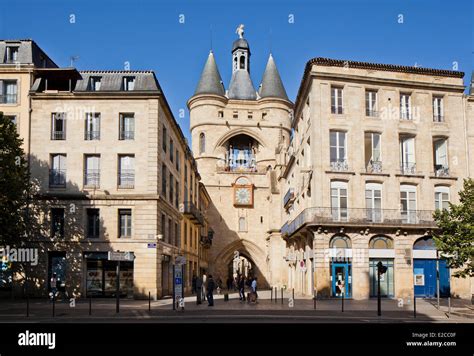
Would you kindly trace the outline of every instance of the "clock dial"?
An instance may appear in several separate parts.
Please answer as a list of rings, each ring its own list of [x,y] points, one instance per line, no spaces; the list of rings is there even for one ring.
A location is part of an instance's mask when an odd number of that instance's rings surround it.
[[[235,192],[235,199],[237,203],[242,205],[246,205],[250,204],[251,197],[250,192],[248,188],[237,188]]]

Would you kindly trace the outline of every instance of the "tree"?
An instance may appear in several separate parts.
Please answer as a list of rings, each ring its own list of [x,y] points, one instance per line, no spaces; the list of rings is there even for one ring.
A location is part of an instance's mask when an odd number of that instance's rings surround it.
[[[0,228],[0,246],[10,245],[15,246],[19,244],[27,232],[28,222],[28,216],[27,212],[29,188],[30,188],[28,166],[22,146],[23,140],[19,138],[16,126],[11,120],[0,112]]]
[[[449,267],[459,269],[452,276],[465,278],[474,276],[474,180],[470,178],[464,180],[463,190],[459,193],[460,199],[460,204],[449,204],[449,209],[445,210],[439,210],[435,212],[434,218],[439,228],[438,232],[434,234],[434,240],[437,248],[443,255],[446,259]]]

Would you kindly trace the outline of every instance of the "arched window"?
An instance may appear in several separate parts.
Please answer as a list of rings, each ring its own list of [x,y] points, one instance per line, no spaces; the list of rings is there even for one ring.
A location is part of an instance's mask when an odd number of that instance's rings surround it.
[[[369,248],[372,249],[393,249],[393,241],[391,238],[384,236],[375,236],[370,240],[369,244]]]
[[[246,218],[244,217],[240,217],[239,220],[239,231],[243,232],[247,231],[247,229]]]
[[[413,248],[415,250],[436,250],[436,247],[433,238],[430,236],[424,236],[415,241]]]
[[[205,134],[202,132],[199,137],[199,150],[200,154],[204,153],[205,151]]]
[[[240,69],[245,69],[245,57],[246,56],[242,55],[240,57]]]
[[[238,180],[235,181],[235,185],[249,185],[251,184],[248,178],[243,176],[240,177],[236,179]]]
[[[351,241],[347,236],[343,235],[337,235],[333,237],[330,242],[330,248],[351,248]]]

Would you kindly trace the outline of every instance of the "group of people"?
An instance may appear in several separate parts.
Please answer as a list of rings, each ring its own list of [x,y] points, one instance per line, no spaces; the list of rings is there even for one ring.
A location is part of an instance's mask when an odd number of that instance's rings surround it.
[[[202,304],[202,301],[208,301],[208,306],[214,306],[214,291],[217,290],[219,295],[222,288],[222,281],[218,276],[217,283],[210,274],[208,276],[204,273],[202,277],[193,275],[192,282],[192,293],[197,295],[197,304]],[[258,294],[257,293],[257,277],[246,277],[243,275],[238,275],[233,279],[229,277],[227,280],[227,290],[230,291],[233,289],[239,291],[239,300],[257,303]],[[246,297],[245,292],[246,285],[250,289],[250,293]]]

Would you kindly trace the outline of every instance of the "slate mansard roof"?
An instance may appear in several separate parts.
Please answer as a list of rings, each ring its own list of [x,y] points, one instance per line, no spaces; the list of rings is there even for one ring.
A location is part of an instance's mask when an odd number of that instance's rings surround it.
[[[89,83],[91,77],[100,77],[101,84],[98,92],[107,91],[119,91],[123,90],[123,82],[124,78],[134,78],[134,87],[132,91],[160,91],[156,78],[153,71],[80,71],[82,79],[78,80],[74,91],[81,92],[89,91]]]
[[[23,64],[28,64],[33,65],[38,68],[56,68],[58,67],[54,61],[31,39],[11,40],[0,40],[0,65],[15,65],[16,63]],[[7,47],[14,47],[18,48],[18,57],[17,61],[13,62],[9,62],[7,56]]]

